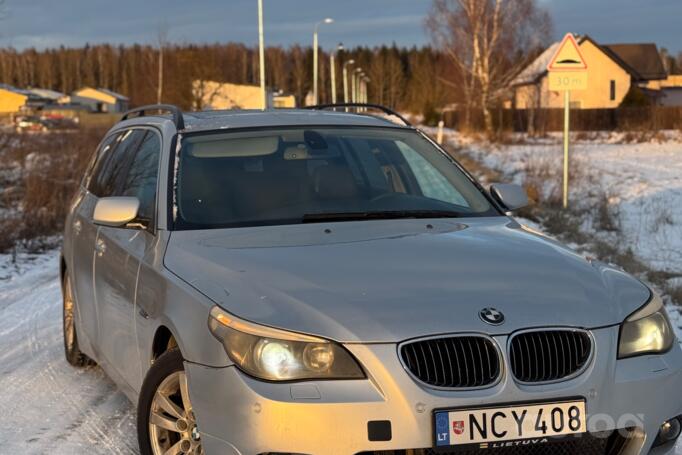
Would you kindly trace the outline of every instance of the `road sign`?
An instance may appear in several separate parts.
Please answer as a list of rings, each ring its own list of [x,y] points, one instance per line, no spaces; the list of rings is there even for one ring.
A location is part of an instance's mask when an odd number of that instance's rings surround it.
[[[583,71],[587,70],[587,65],[583,57],[578,44],[572,33],[567,33],[564,37],[547,67],[548,71]]]
[[[564,151],[563,176],[563,206],[565,210],[568,206],[568,178],[569,156],[570,109],[570,91],[585,90],[587,86],[587,64],[573,35],[569,32],[564,37],[547,66],[549,82],[549,91],[564,91],[564,130],[563,147]]]
[[[579,45],[572,34],[568,33],[564,37],[550,61],[547,67],[549,80],[549,91],[585,90],[587,87],[587,64],[581,52]]]
[[[548,73],[549,83],[549,91],[566,91],[587,90],[587,71],[551,71]]]

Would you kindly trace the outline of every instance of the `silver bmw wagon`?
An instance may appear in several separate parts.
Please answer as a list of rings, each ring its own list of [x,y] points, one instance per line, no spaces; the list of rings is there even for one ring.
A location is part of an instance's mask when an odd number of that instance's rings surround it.
[[[515,221],[509,213],[528,203],[522,187],[497,183],[485,189],[426,134],[408,124],[389,121],[390,110],[374,116],[364,107],[354,114],[345,106],[321,106],[307,110],[182,112],[173,106],[155,105],[132,110],[108,132],[94,155],[67,217],[62,260],[65,358],[76,367],[97,362],[137,406],[141,454],[368,454],[671,454],[682,425],[682,355],[659,295],[619,268],[584,257]]]

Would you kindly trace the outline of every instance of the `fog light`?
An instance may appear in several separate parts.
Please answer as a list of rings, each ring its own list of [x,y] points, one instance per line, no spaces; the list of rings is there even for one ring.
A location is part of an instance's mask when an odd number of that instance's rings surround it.
[[[676,440],[679,436],[682,429],[682,425],[679,417],[668,420],[663,423],[660,428],[656,439],[653,446],[658,446],[663,445]]]

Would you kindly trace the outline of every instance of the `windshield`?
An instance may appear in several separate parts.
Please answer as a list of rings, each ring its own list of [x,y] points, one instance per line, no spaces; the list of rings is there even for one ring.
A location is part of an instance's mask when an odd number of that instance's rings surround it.
[[[225,133],[203,133],[183,137],[177,174],[175,220],[177,229],[194,229],[266,225],[381,218],[390,218],[491,216],[500,214],[468,177],[446,156],[417,132],[408,129],[353,127],[311,127],[307,128],[283,128]]]

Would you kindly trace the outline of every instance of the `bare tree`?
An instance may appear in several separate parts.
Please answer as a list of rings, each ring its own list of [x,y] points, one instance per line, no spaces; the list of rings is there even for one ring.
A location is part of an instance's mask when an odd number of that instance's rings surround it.
[[[482,109],[486,131],[491,134],[493,127],[491,109],[499,100],[511,80],[528,62],[531,52],[547,42],[551,26],[551,20],[547,11],[537,6],[536,0],[433,0],[432,8],[426,20],[426,25],[435,45],[444,50],[454,63],[460,74],[448,83],[462,89],[468,122],[472,106]]]

